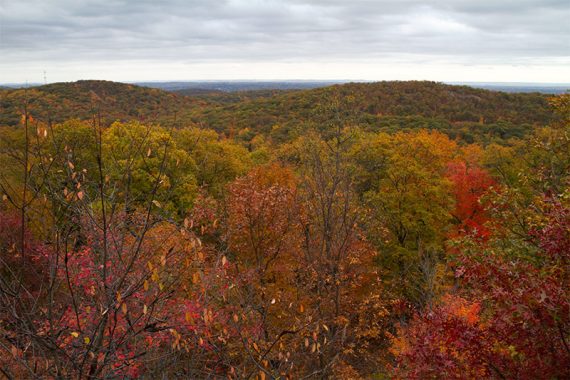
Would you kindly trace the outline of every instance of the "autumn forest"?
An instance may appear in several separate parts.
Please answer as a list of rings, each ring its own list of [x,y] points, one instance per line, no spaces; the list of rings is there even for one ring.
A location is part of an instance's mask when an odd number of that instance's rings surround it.
[[[570,379],[570,94],[553,96],[536,93],[507,93],[422,81],[348,83],[313,89],[185,93],[104,81],[79,81],[0,91],[0,378],[13,379],[520,379]]]

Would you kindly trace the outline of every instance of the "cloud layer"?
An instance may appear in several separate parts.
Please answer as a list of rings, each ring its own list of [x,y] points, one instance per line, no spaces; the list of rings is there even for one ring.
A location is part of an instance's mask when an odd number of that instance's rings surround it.
[[[551,75],[569,74],[566,68],[570,65],[570,3],[566,0],[452,0],[430,1],[404,0],[167,0],[0,0],[0,82],[12,82],[37,77],[43,69],[56,76],[92,76],[141,75],[145,77],[125,79],[200,79],[195,75],[219,77],[218,70],[226,71],[228,77],[247,77],[248,67],[253,69],[248,78],[265,77],[274,71],[286,70],[287,76],[301,78],[317,74],[322,64],[338,77],[344,70],[348,70],[344,78],[378,79],[370,77],[372,67],[388,69],[399,66],[406,77],[423,68],[442,74],[448,69],[464,67],[466,75],[474,68],[501,71],[508,67],[517,67],[524,77],[525,68],[534,73],[538,67],[553,71]],[[557,81],[570,81],[568,76]],[[284,75],[275,72],[275,79]]]

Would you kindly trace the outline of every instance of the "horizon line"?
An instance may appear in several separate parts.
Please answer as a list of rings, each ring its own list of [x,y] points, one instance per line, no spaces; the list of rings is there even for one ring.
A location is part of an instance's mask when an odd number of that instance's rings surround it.
[[[44,83],[38,82],[8,82],[0,83],[0,86],[16,86],[20,87],[29,86],[39,86],[48,84],[65,83],[72,83],[80,81],[105,81],[128,84],[149,83],[198,83],[245,82],[272,83],[276,82],[283,83],[364,83],[387,82],[402,82],[423,81],[450,84],[463,84],[467,85],[472,84],[501,85],[515,85],[522,86],[545,85],[560,87],[570,86],[570,82],[529,82],[507,81],[502,82],[492,81],[451,81],[423,79],[409,79],[405,80],[399,79],[294,79],[259,79],[251,78],[249,79],[187,79],[165,80],[156,79],[150,80],[121,81],[105,79],[80,79],[68,81],[57,81]]]

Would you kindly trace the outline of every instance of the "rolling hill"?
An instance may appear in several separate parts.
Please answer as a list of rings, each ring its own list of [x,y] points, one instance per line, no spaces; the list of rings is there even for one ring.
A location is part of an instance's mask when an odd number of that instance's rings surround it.
[[[307,128],[326,129],[332,122],[360,126],[366,129],[391,131],[421,128],[437,129],[454,137],[460,137],[468,141],[485,141],[495,138],[503,139],[522,136],[535,126],[548,124],[553,118],[548,102],[548,95],[536,93],[509,93],[422,81],[362,83],[351,83],[306,90],[272,90],[226,93],[218,91],[183,91],[179,93],[121,83],[104,81],[79,81],[70,83],[57,83],[25,89],[3,90],[0,94],[0,124],[13,125],[18,124],[27,98],[29,112],[36,118],[58,122],[70,118],[89,119],[98,113],[106,121],[135,119],[172,125],[176,119],[176,126],[196,124],[231,135],[247,129],[270,136],[275,142],[287,141]]]
[[[487,140],[494,137],[502,139],[522,136],[534,126],[548,124],[553,118],[548,102],[548,95],[536,93],[508,93],[430,82],[409,81],[402,82],[352,83],[309,90],[280,93],[272,97],[250,98],[246,101],[206,107],[197,110],[193,117],[205,126],[221,131],[250,129],[254,131],[273,135],[274,139],[285,140],[299,133],[299,129],[310,127],[324,128],[332,121],[361,126],[367,129],[393,131],[397,130],[421,128],[438,129],[454,137],[460,137],[467,140]]]
[[[286,122],[294,120],[303,121],[330,117],[329,112],[353,113],[365,117],[408,116],[420,116],[428,118],[439,118],[454,122],[488,122],[507,121],[515,123],[545,123],[551,118],[546,95],[535,93],[506,93],[473,88],[466,86],[455,86],[432,82],[411,82],[400,82],[353,83],[316,89],[278,94],[272,97],[265,97],[251,101],[222,106],[216,109],[204,108],[204,114],[209,117],[209,123],[217,127],[219,123],[223,123],[225,117],[231,118],[242,126],[261,125]],[[326,107],[327,103],[338,103],[337,107]]]
[[[35,118],[45,120],[50,119],[56,123],[70,118],[89,119],[98,114],[106,121],[137,119],[161,122],[167,122],[195,107],[203,107],[204,101],[160,90],[128,84],[106,81],[85,80],[67,83],[57,83],[24,89],[18,89],[2,91],[0,95],[0,124],[16,125],[19,121],[27,100],[29,113]]]

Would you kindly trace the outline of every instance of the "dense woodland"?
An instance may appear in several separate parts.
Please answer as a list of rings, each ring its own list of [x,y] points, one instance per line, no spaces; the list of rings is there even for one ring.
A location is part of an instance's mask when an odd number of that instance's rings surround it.
[[[388,82],[340,85],[310,90],[183,94],[109,82],[85,81],[0,92],[0,374],[9,379],[31,378],[126,379],[140,378],[373,379],[569,379],[570,375],[570,95],[510,94],[428,82]]]

